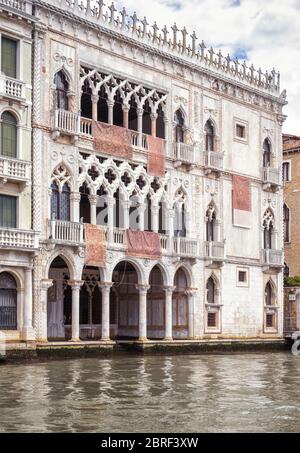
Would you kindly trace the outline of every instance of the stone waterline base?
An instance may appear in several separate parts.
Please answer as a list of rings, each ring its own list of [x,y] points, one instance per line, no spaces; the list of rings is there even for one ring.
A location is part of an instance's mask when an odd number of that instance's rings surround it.
[[[177,341],[163,340],[157,341],[149,340],[145,342],[124,340],[112,341],[89,341],[67,342],[62,341],[39,343],[34,342],[10,343],[6,344],[6,354],[0,358],[0,361],[5,363],[29,360],[41,360],[65,358],[88,357],[120,354],[124,353],[135,354],[208,354],[220,353],[229,354],[240,352],[248,353],[261,351],[266,352],[284,351],[290,348],[290,344],[287,340],[281,339],[227,339],[225,340],[175,340]]]

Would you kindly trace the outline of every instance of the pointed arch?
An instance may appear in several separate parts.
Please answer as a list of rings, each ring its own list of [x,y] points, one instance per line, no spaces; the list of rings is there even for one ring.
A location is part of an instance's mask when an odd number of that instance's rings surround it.
[[[290,242],[290,209],[286,203],[284,203],[283,208],[283,220],[284,238],[284,242]]]
[[[209,242],[216,241],[217,239],[217,215],[215,202],[212,199],[207,208],[205,216],[206,228],[206,241]]]
[[[68,95],[69,97],[70,87],[71,77],[67,72],[64,67],[57,71],[54,75],[53,81],[55,86],[54,97],[54,109],[69,110],[69,102]]]
[[[205,151],[207,152],[211,151],[215,151],[215,147],[216,129],[215,124],[211,117],[206,121],[206,122],[204,126],[205,142]]]
[[[262,227],[263,225],[263,241],[264,249],[271,249],[273,248],[274,236],[274,224],[275,226],[274,218],[274,214],[271,208],[268,208],[265,212],[263,218]]]
[[[185,137],[186,119],[186,115],[182,107],[180,107],[175,111],[174,116],[175,127],[174,131],[175,137],[175,142],[178,143],[184,143],[185,141]]]
[[[264,142],[263,143],[263,166],[264,168],[272,166],[271,165],[272,153],[272,149],[271,142],[269,138],[265,138]]]

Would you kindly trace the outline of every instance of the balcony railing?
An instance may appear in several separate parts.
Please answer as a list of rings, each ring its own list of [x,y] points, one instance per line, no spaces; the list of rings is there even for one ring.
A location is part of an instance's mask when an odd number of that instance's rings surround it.
[[[270,167],[264,167],[263,170],[263,179],[264,183],[270,184],[273,185],[278,185],[278,187],[281,183],[281,174],[279,169]]]
[[[223,153],[211,151],[207,151],[204,155],[204,166],[209,169],[213,170],[222,171],[223,169],[223,164],[224,158]]]
[[[178,143],[180,142],[176,143],[173,143],[172,146],[171,157],[175,158],[177,160],[182,162],[191,164],[195,164],[196,160],[196,155],[195,157],[196,150],[196,146],[193,144]]]
[[[162,253],[162,254],[166,254],[168,250],[168,236],[164,235],[161,234],[160,237],[160,245]]]
[[[267,249],[263,249],[262,252],[262,260],[264,265],[270,266],[281,267],[283,263],[283,253],[281,250]]]
[[[60,109],[56,109],[51,112],[51,126],[54,131],[62,132],[69,135],[78,135],[80,132],[80,116],[76,113]]]
[[[28,3],[24,0],[0,0],[0,4],[4,5],[17,10],[19,11],[26,12],[27,8],[26,7]]]
[[[178,237],[173,239],[173,251],[176,255],[184,257],[196,257],[198,254],[198,241],[182,237]]]
[[[48,238],[56,242],[66,243],[79,244],[84,242],[84,224],[77,222],[66,221],[51,219],[53,220],[48,220]]]
[[[15,98],[24,99],[25,97],[25,84],[22,82],[18,80],[9,77],[2,74],[1,76],[0,74],[0,93],[2,93],[5,95],[10,96]]]
[[[122,248],[126,246],[126,241],[125,234],[126,230],[124,229],[118,228],[114,228],[113,233],[113,241],[114,245]]]
[[[209,241],[208,241],[204,243],[204,256],[207,258],[214,260],[220,261],[224,260],[225,255],[224,244],[223,242]]]
[[[38,238],[34,231],[25,230],[10,228],[6,228],[0,227],[0,248],[5,248],[30,249],[37,248],[37,240]]]
[[[21,160],[9,158],[2,156],[0,158],[0,178],[3,178],[7,180],[20,181],[25,182],[30,181],[31,177],[31,173],[32,163],[28,161]]]
[[[92,120],[90,119],[85,118],[81,117],[80,120],[80,133],[84,135],[91,136],[92,136]]]
[[[147,134],[140,134],[139,132],[135,131],[130,131],[131,141],[131,145],[135,147],[141,148],[147,150],[148,148]]]

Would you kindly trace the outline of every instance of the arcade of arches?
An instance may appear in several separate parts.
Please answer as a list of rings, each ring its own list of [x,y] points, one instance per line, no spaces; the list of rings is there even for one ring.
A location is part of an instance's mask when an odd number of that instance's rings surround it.
[[[174,286],[166,286],[163,271],[159,265],[155,265],[151,271],[147,284],[140,284],[139,271],[135,265],[125,260],[116,265],[113,271],[111,283],[102,281],[99,269],[92,267],[84,267],[82,274],[82,280],[71,280],[68,265],[64,258],[60,256],[52,261],[49,271],[49,280],[53,284],[48,288],[47,301],[47,340],[107,340],[115,338],[124,339],[181,339],[193,337],[192,322],[189,322],[193,300],[193,292],[188,285],[189,277],[184,268],[180,267],[174,275]]]

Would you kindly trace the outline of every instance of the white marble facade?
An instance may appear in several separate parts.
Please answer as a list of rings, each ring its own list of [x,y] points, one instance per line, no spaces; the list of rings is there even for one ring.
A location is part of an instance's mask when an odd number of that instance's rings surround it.
[[[111,339],[119,337],[140,339],[221,339],[280,338],[282,334],[282,246],[282,191],[281,176],[283,107],[286,103],[285,92],[281,93],[279,75],[274,72],[262,73],[198,45],[195,36],[173,27],[169,34],[132,16],[117,12],[113,6],[103,8],[103,2],[88,2],[84,9],[75,1],[34,1],[36,18],[34,37],[33,160],[33,229],[40,232],[39,249],[34,261],[33,298],[33,316],[36,339]],[[133,157],[130,161],[94,151],[92,119],[132,128]],[[126,255],[123,230],[130,228],[147,229],[151,215],[151,230],[160,233],[162,257],[158,260],[132,258]],[[82,219],[84,212],[90,223],[105,223],[108,245],[105,268],[93,269],[84,266],[85,248]],[[248,226],[233,225],[232,175],[244,176],[250,179],[251,207]],[[165,176],[155,178],[147,172],[147,135],[163,136],[165,143]],[[52,213],[53,182],[57,188],[59,204],[63,205],[62,196],[69,197],[69,215],[61,220]],[[101,192],[106,208],[106,218],[101,220],[98,207]],[[178,218],[184,218],[184,226],[176,227]],[[133,98],[136,116],[132,115]],[[58,93],[61,82],[62,94]]]

